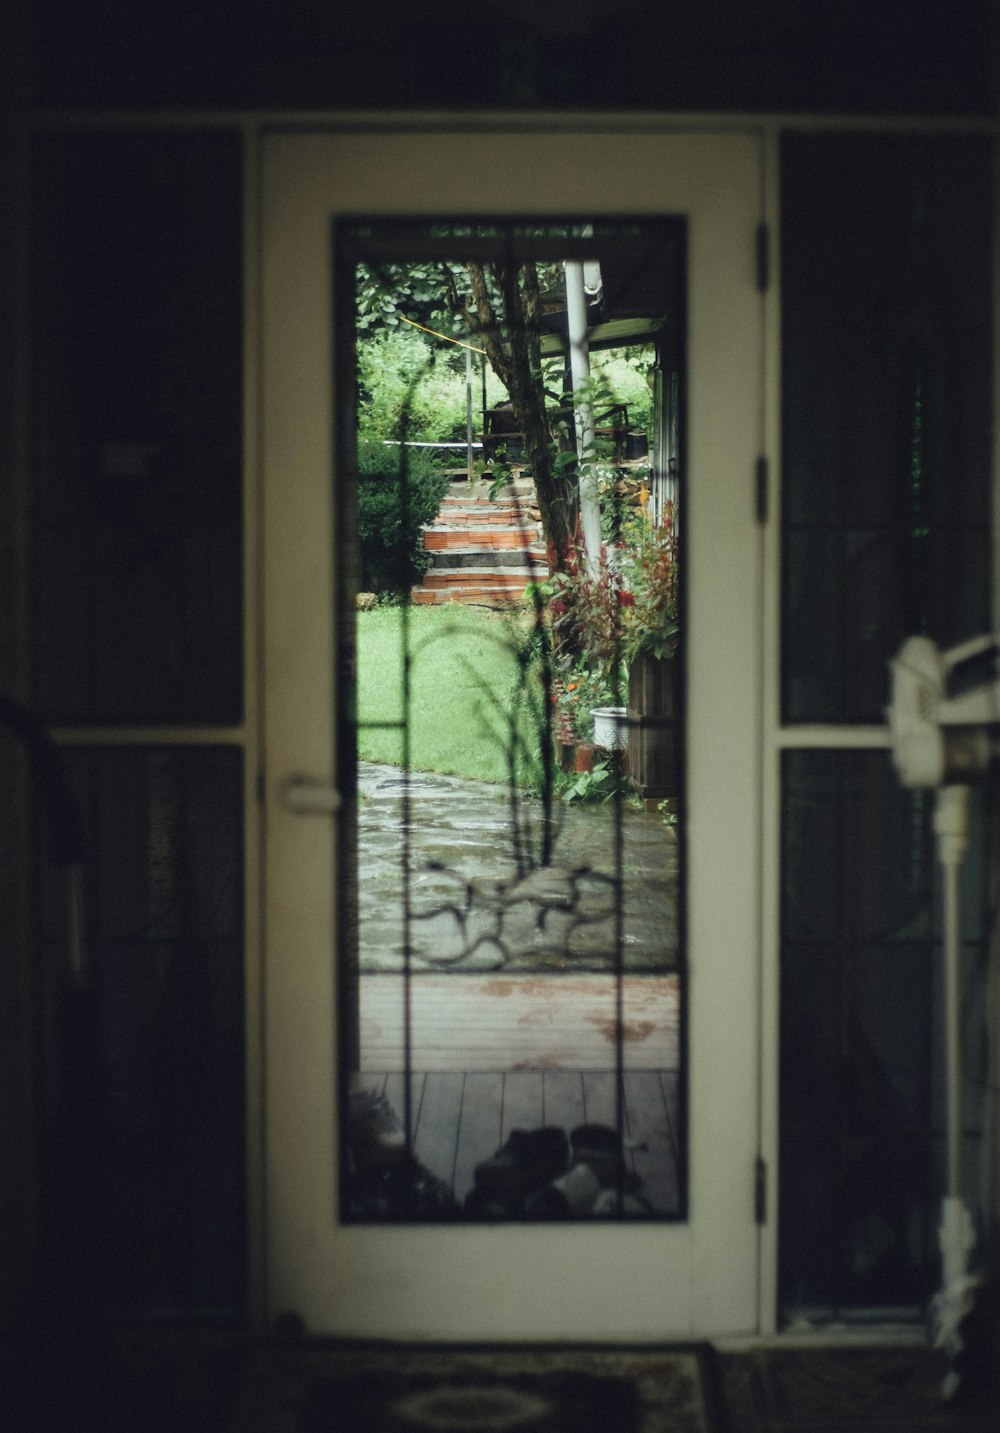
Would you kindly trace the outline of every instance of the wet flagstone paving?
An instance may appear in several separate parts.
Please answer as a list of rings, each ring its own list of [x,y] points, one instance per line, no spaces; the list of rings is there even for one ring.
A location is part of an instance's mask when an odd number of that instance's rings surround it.
[[[364,972],[400,970],[403,960],[404,789],[409,800],[410,934],[413,969],[537,971],[542,970],[613,971],[617,933],[616,804],[572,804],[556,801],[549,823],[551,859],[546,865],[543,850],[544,815],[541,801],[520,795],[513,810],[509,788],[448,776],[413,772],[406,782],[399,768],[359,763],[359,865],[360,965]],[[623,805],[621,811],[622,960],[625,971],[663,972],[677,968],[677,843],[674,831],[656,814]]]

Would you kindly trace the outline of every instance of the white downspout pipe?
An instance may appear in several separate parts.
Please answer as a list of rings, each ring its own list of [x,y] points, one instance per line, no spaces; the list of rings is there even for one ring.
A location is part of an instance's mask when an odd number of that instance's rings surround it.
[[[580,513],[586,564],[591,577],[597,575],[601,543],[600,512],[594,449],[595,436],[592,410],[587,396],[590,374],[589,349],[587,337],[587,313],[583,262],[566,261],[564,265],[570,363],[574,398],[574,412],[579,478]]]
[[[474,478],[473,465],[473,413],[472,390],[472,352],[470,347],[466,345],[465,350],[466,382],[466,435],[467,457],[467,481],[471,484]]]

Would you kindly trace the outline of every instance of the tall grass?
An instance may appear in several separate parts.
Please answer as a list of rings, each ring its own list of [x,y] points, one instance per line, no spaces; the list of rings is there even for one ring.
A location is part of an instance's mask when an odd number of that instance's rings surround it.
[[[540,725],[545,719],[543,696],[536,663],[523,669],[518,656],[530,639],[533,619],[529,614],[508,615],[452,604],[440,607],[410,607],[407,618],[410,665],[410,766],[418,770],[441,772],[497,783],[511,780],[511,750],[515,750],[514,776],[519,785],[536,786],[539,780]],[[400,765],[404,751],[400,730],[379,728],[379,723],[398,723],[403,718],[403,610],[395,606],[358,613],[358,746],[361,759]]]

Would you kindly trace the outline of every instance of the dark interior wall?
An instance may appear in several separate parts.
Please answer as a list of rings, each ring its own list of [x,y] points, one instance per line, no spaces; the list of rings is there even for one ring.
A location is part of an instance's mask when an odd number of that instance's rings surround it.
[[[0,725],[0,1172],[0,1318],[26,1274],[34,1231],[36,1128],[30,1000],[30,966],[27,939],[28,905],[26,896],[31,850],[24,838],[30,788],[23,742]],[[0,210],[0,695],[23,696],[26,684],[24,622],[23,430],[17,418],[22,391],[23,336],[27,325],[21,268],[23,207],[7,200],[25,190],[24,152],[14,126],[4,121],[24,103],[27,80],[25,10],[14,0],[4,13],[0,43]]]
[[[496,0],[478,7],[456,0],[419,5],[410,0],[375,0],[354,7],[323,0],[254,0],[154,5],[148,0],[29,0],[33,15],[32,101],[46,107],[368,108],[530,106],[641,110],[755,110],[896,113],[984,114],[993,110],[993,5],[990,0],[953,0],[949,5],[917,6],[898,0],[840,0],[826,7],[797,0],[611,0]]]
[[[185,130],[172,133],[36,135],[30,147],[32,238],[28,264],[32,321],[29,418],[33,588],[31,611],[34,704],[48,723],[238,722],[242,707],[241,614],[242,267],[241,150],[235,134]]]
[[[242,713],[242,245],[241,149],[238,134],[183,125],[170,130],[41,132],[28,144],[30,220],[24,279],[27,341],[24,352],[29,682],[31,709],[48,725],[226,727]],[[82,922],[90,976],[85,1002],[68,999],[64,875],[42,851],[26,896],[31,925],[21,1008],[35,1037],[36,1107],[43,1117],[43,1181],[37,1278],[63,1281],[63,1252],[70,1243],[92,1303],[172,1317],[238,1318],[244,1299],[242,753],[238,747],[98,741],[66,752],[69,783],[82,823]],[[80,1006],[86,1047],[67,1033],[66,1006]],[[25,867],[33,850],[23,839],[14,849]],[[0,1092],[0,1156],[4,1154],[3,1096]],[[0,948],[0,994],[8,983]],[[0,745],[0,781],[8,775]]]
[[[373,0],[363,6],[336,5],[330,0],[246,0],[242,5],[184,0],[155,7],[147,0],[14,0],[4,13],[8,39],[10,12],[30,10],[30,49],[13,79],[36,107],[97,109],[360,108],[570,108],[588,110],[747,110],[981,115],[994,113],[995,6],[988,0],[955,0],[947,6],[921,7],[895,0],[840,0],[826,8],[800,0],[556,0],[499,0],[474,8],[464,0],[437,0],[433,5]],[[4,1063],[1,1154],[18,1146],[30,1115],[22,1026],[8,1022],[0,1031]],[[14,411],[19,363],[16,336],[24,315],[15,270],[2,267],[0,411]],[[30,1226],[30,1193],[23,1191],[3,1204],[4,1249],[15,1248]],[[15,659],[14,601],[0,610],[4,684],[9,688]],[[17,434],[5,428],[0,433],[0,486],[17,464]],[[7,956],[18,947],[3,928],[4,991],[20,987],[25,972]],[[20,184],[15,147],[3,150],[6,191]],[[12,49],[0,43],[0,80],[7,100]],[[0,212],[0,237],[9,241],[18,206]],[[7,551],[0,549],[0,572],[14,573]],[[22,1183],[30,1177],[30,1160],[21,1159]]]

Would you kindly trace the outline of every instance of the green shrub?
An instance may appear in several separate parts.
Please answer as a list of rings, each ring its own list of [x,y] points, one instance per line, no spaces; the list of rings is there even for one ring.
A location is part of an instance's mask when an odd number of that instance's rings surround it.
[[[619,349],[599,351],[591,355],[592,373],[596,382],[600,383],[616,401],[627,403],[629,408],[629,427],[650,429],[652,421],[652,390],[648,377],[655,355],[651,346],[637,345]]]
[[[454,345],[433,345],[418,332],[404,327],[365,335],[358,343],[358,425],[367,436],[389,439],[399,438],[404,413],[409,438],[433,442],[462,441],[466,438],[466,387],[464,350]],[[473,389],[474,425],[476,433],[482,428],[481,359],[476,355]],[[487,370],[487,403],[491,405],[509,396],[491,369]]]
[[[400,448],[361,438],[358,443],[358,473],[357,496],[361,588],[405,598],[431,563],[421,541],[421,528],[435,519],[450,479],[429,454],[419,449],[406,450],[405,467],[401,466]]]

